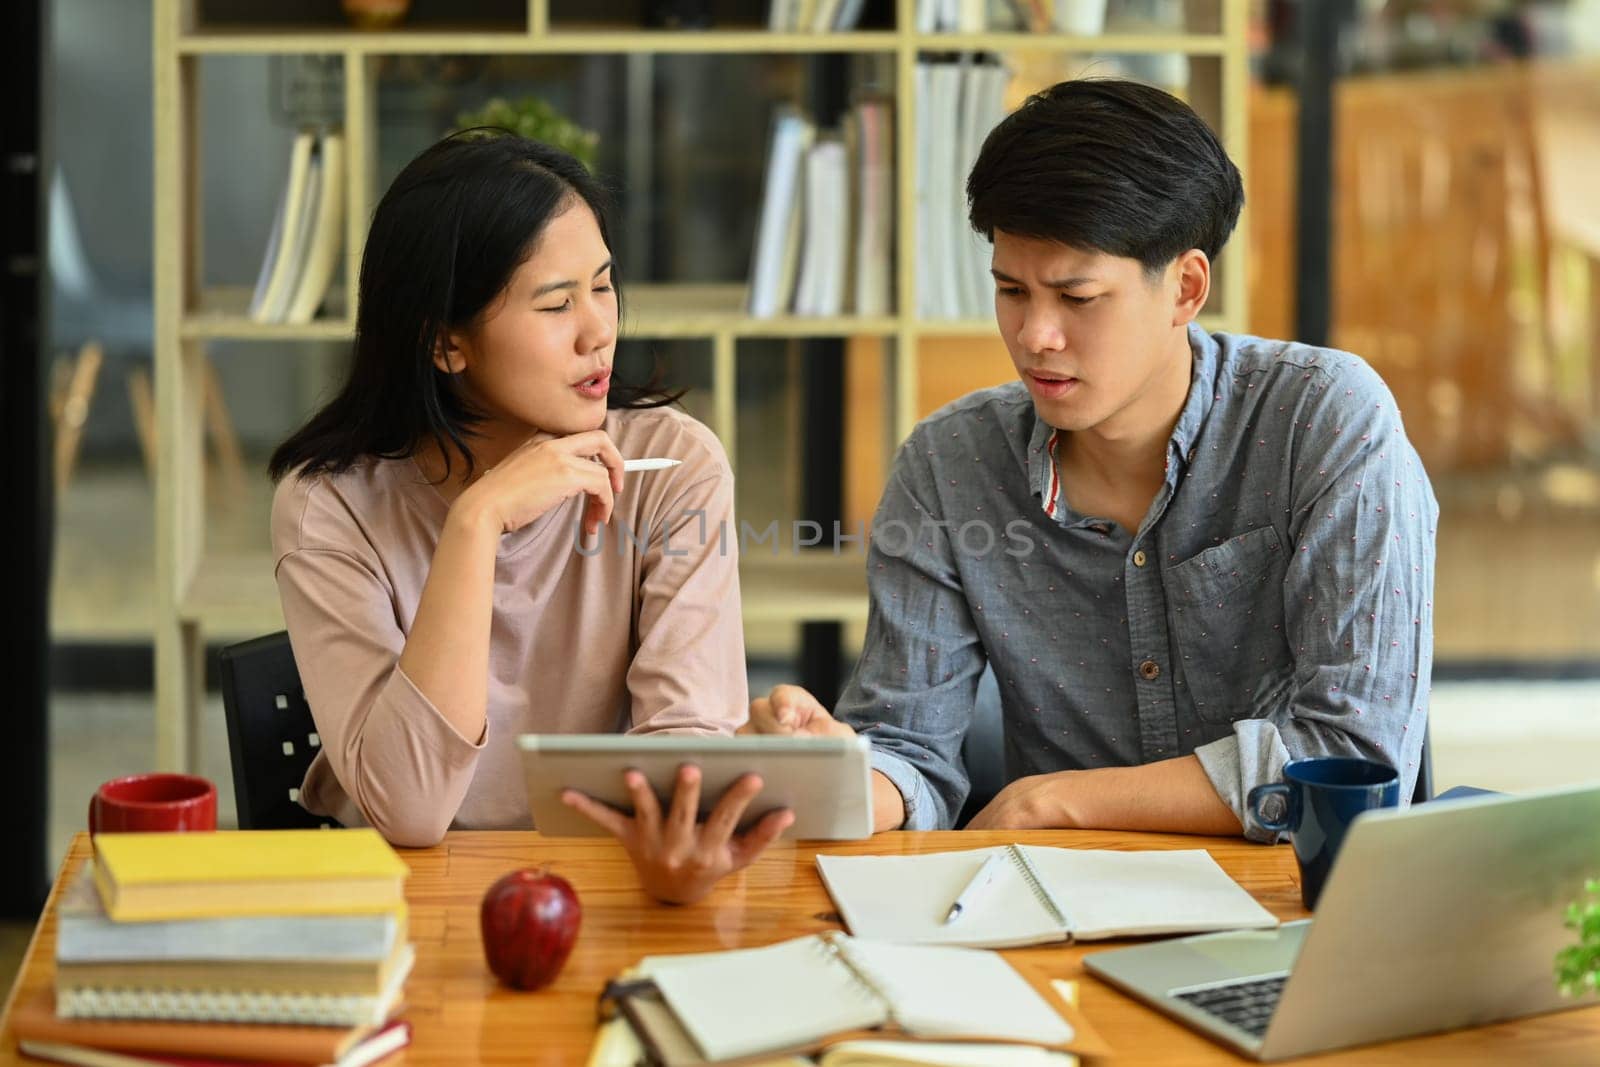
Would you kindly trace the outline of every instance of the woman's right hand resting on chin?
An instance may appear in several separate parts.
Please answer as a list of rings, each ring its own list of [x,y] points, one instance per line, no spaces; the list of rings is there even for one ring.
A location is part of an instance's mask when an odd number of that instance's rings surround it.
[[[604,429],[563,436],[536,434],[483,474],[457,498],[457,506],[472,509],[498,525],[500,533],[510,533],[524,527],[575,494],[588,495],[583,518],[584,534],[587,538],[611,518],[615,496],[623,490],[623,458]]]
[[[748,865],[794,822],[794,813],[786,808],[770,812],[741,834],[735,832],[741,818],[762,787],[761,778],[746,773],[725,791],[703,825],[697,818],[701,787],[700,768],[687,764],[680,767],[669,812],[663,816],[657,797],[641,772],[628,770],[623,777],[635,811],[631,817],[574,790],[565,791],[561,800],[615,836],[628,853],[648,894],[665,903],[688,904],[704,898],[721,878]]]

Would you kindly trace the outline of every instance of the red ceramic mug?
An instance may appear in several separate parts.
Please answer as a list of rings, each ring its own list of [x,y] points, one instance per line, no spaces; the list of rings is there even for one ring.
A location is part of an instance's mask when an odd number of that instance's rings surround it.
[[[113,779],[102,784],[90,801],[88,815],[90,833],[200,831],[215,831],[217,822],[217,794],[215,785],[206,778],[172,773],[148,773]]]

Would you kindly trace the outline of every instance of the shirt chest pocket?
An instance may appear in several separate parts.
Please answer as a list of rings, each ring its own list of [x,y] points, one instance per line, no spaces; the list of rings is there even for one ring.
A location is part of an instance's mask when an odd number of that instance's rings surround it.
[[[1268,526],[1236,536],[1166,570],[1164,583],[1179,677],[1187,689],[1197,717],[1212,723],[1229,722],[1264,713],[1292,679],[1293,667],[1284,633],[1283,587],[1288,563],[1275,529]]]

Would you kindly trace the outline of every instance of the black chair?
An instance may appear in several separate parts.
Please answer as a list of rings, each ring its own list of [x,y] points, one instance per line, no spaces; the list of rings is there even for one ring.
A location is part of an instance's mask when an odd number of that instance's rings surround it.
[[[220,670],[239,829],[294,829],[338,826],[334,820],[307,812],[298,802],[299,789],[305,773],[321,744],[300,680],[287,633],[280,632],[224,648],[220,654]]]
[[[973,719],[963,740],[961,758],[969,780],[969,793],[955,824],[957,829],[964,828],[969,821],[991,801],[1006,784],[1005,776],[1004,729],[998,684],[990,668],[986,668],[980,679],[975,698]]]

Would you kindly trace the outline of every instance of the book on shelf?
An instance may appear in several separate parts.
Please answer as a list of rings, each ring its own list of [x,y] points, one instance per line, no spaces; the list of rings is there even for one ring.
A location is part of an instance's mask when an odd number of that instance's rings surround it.
[[[1274,927],[1278,921],[1220,868],[1205,850],[1127,852],[1017,845],[906,856],[817,855],[821,879],[853,935],[894,942],[1003,948],[1068,941]],[[973,909],[952,922],[944,922],[948,909],[990,856],[999,853],[1005,860]]]
[[[917,216],[917,290],[919,318],[926,320],[960,318],[960,306],[953,254],[954,241],[963,220],[955,211],[956,147],[952,120],[957,114],[961,68],[955,63],[920,61],[914,74],[917,93],[917,160],[915,177]]]
[[[974,949],[877,943],[837,933],[804,937],[759,948],[685,955],[648,957],[639,963],[633,977],[611,984],[606,994],[657,1062],[672,1065],[719,1063],[770,1055],[812,1053],[842,1040],[888,1034],[945,1042],[968,1040],[1033,1045],[1091,1053],[1104,1052],[1104,1045],[1070,1005],[1053,1005],[997,954]]]
[[[892,103],[883,97],[863,100],[852,112],[857,148],[851,218],[855,243],[854,251],[852,305],[855,315],[880,317],[889,313],[893,283],[894,239],[894,127]]]
[[[291,178],[279,198],[272,222],[266,247],[247,309],[247,316],[256,322],[266,304],[266,296],[271,284],[283,236],[284,222],[288,209],[289,189],[293,187],[294,162],[295,156],[291,153]],[[309,144],[308,140],[306,161],[309,165]]]
[[[381,836],[371,828],[192,833],[96,834],[94,875],[106,913],[116,922],[260,915],[386,914],[404,906],[402,885],[410,870]]]
[[[799,251],[805,155],[815,136],[814,127],[795,107],[783,105],[775,114],[770,140],[763,198],[752,264],[748,308],[754,318],[770,318],[787,309],[791,299],[795,269]]]
[[[1030,32],[1035,33],[1060,32],[1089,37],[1103,32],[1108,0],[915,0],[914,22],[917,32],[926,34],[939,33]]]
[[[782,105],[776,113],[768,153],[762,205],[752,262],[747,309],[752,318],[768,318],[787,313],[803,316],[880,315],[888,313],[893,276],[893,125],[891,101],[870,95],[853,105],[842,118],[839,130],[820,130],[793,105]]]
[[[315,132],[303,130],[297,134],[291,148],[288,174],[269,242],[269,251],[262,264],[263,278],[259,277],[249,312],[252,321],[268,323],[278,321],[287,304],[294,281],[293,272],[299,253],[297,244],[307,206],[306,202],[315,186],[312,173],[316,157],[315,149],[317,138]]]
[[[820,137],[807,152],[804,186],[805,200],[800,276],[794,304],[795,313],[802,316],[835,317],[844,312],[844,280],[848,269],[849,185],[845,145],[837,136]]]
[[[308,324],[328,293],[344,242],[345,218],[345,165],[344,142],[341,133],[330,132],[322,136],[319,146],[320,175],[314,220],[309,220],[304,259],[300,263],[293,295],[284,314],[283,321],[296,324]]]
[[[925,320],[985,318],[991,306],[993,286],[989,273],[990,244],[969,227],[966,208],[966,179],[988,134],[1004,116],[1004,96],[1012,75],[1004,65],[985,59],[962,58],[952,61],[920,60],[913,75],[919,99],[915,195],[915,218],[919,268],[916,291],[918,317]]]
[[[992,249],[990,242],[974,231],[968,222],[966,208],[966,178],[977,160],[986,137],[1005,116],[1005,93],[1010,80],[1010,72],[999,63],[979,61],[961,65],[960,106],[960,124],[953,216],[957,221],[957,247],[960,253],[953,260],[963,268],[959,284],[962,315],[968,319],[986,318],[992,313],[994,284],[990,272]]]
[[[841,311],[847,307],[857,315],[862,314],[860,302],[857,298],[860,244],[864,209],[862,181],[865,170],[863,135],[863,106],[849,108],[840,118],[839,135],[844,150],[841,233],[842,276]]]
[[[200,1062],[227,1061],[239,1067],[260,1063],[354,1067],[377,1060],[410,1042],[410,1025],[390,1018],[378,1024],[341,1027],[282,1024],[251,1024],[149,1020],[80,1020],[59,1016],[48,991],[17,999],[12,1010],[11,1025],[18,1041],[76,1053],[99,1052],[155,1062],[190,1061]],[[31,1052],[43,1058],[78,1064],[89,1061]]]
[[[297,134],[291,149],[289,169],[249,307],[249,318],[258,323],[309,323],[327,294],[343,246],[346,168],[343,135],[337,132],[304,130]]]
[[[251,916],[128,922],[113,921],[102,905],[94,876],[93,859],[84,863],[69,882],[58,905],[56,952],[57,965],[135,961],[251,961],[260,962],[307,961],[352,963],[375,966],[390,958],[408,934],[406,909],[356,915]]]
[[[772,32],[804,32],[816,34],[851,31],[858,27],[865,7],[865,0],[769,0],[767,27]]]

